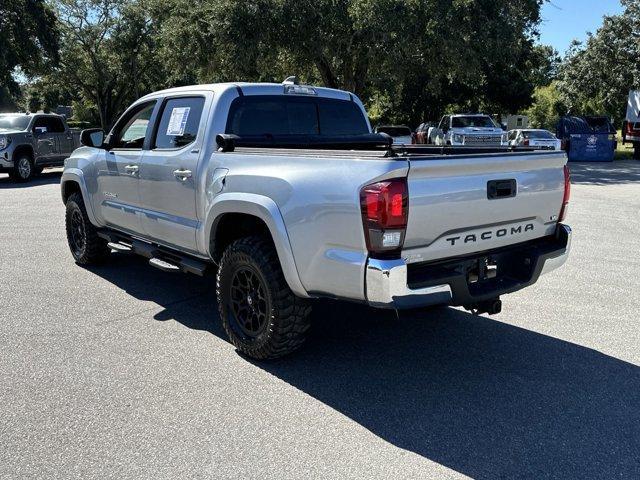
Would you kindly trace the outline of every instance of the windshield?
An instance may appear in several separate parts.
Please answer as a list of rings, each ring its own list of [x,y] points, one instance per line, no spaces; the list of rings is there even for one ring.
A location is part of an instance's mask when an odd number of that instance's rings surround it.
[[[524,131],[523,134],[524,138],[537,139],[556,139],[555,135],[548,131]]]
[[[411,131],[409,127],[397,126],[382,126],[376,128],[376,133],[385,133],[393,137],[407,136],[411,136]]]
[[[24,115],[0,115],[0,129],[15,130],[25,130],[29,123],[31,117]]]
[[[497,126],[493,120],[488,116],[458,116],[452,118],[451,125],[452,129],[453,128],[479,127],[484,128],[497,128]]]

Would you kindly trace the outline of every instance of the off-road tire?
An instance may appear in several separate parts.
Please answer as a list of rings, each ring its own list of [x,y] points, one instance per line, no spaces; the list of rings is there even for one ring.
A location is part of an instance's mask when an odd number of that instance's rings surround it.
[[[36,169],[33,160],[30,155],[26,154],[19,154],[14,160],[14,167],[9,174],[11,179],[14,181],[23,183],[32,180],[36,173]]]
[[[303,343],[310,326],[310,318],[311,306],[309,301],[296,296],[287,285],[274,247],[270,239],[262,237],[247,237],[235,241],[225,250],[221,259],[216,278],[216,294],[219,312],[223,327],[231,342],[240,352],[254,359],[269,359],[284,356],[299,348]],[[246,326],[234,313],[237,306],[239,289],[235,279],[242,275],[255,275],[263,293],[265,314],[261,315],[264,319],[256,332],[247,333]],[[248,293],[247,298],[248,305],[254,309],[250,299],[252,294]],[[257,309],[261,308],[254,299]],[[232,299],[232,287],[234,292]]]
[[[109,254],[110,250],[107,246],[107,241],[98,236],[96,229],[90,221],[87,214],[81,193],[73,193],[68,198],[66,204],[66,230],[69,247],[76,263],[83,265],[97,264],[103,262]]]

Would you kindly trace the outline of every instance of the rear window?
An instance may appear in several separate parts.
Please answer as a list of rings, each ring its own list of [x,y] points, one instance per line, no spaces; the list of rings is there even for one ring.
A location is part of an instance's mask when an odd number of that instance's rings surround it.
[[[535,139],[556,139],[555,135],[548,131],[524,131],[523,134],[524,138]]]
[[[338,100],[314,97],[272,96],[244,96],[236,98],[232,103],[230,110],[225,133],[235,134],[244,137],[257,136],[308,135],[357,135],[369,133],[366,122],[361,110],[356,103],[344,100]]]
[[[394,126],[383,126],[375,128],[377,133],[385,133],[393,137],[410,136],[412,132],[408,127]]]
[[[452,128],[480,127],[483,128],[496,128],[497,126],[491,118],[487,116],[459,116],[452,118],[451,123]]]

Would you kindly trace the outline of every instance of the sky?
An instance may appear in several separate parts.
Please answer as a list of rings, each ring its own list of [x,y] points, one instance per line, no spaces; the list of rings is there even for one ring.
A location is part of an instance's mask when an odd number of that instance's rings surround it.
[[[583,41],[587,38],[587,32],[595,33],[602,23],[602,16],[621,13],[623,9],[619,0],[550,0],[544,4],[541,13],[542,21],[540,27],[540,43],[552,45],[562,56],[574,38]]]

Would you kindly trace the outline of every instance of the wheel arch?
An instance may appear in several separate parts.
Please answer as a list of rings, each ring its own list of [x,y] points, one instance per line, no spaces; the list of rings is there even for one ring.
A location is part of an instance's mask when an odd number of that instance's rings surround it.
[[[210,257],[217,262],[224,248],[236,239],[251,235],[260,234],[268,235],[274,244],[283,273],[289,287],[295,294],[301,297],[309,297],[299,277],[285,224],[279,209],[273,200],[262,195],[237,193],[220,194],[209,209],[204,228],[204,245]]]
[[[93,224],[97,225],[92,206],[89,198],[88,193],[82,172],[78,169],[65,169],[61,179],[61,195],[63,203],[66,205],[68,198],[74,193],[80,193],[82,197],[88,217]]]
[[[34,151],[32,145],[28,144],[21,144],[23,145],[18,145],[15,149],[12,154],[12,161],[15,162],[20,156],[21,155],[26,154],[33,160],[35,160]]]

